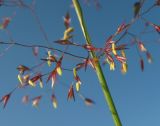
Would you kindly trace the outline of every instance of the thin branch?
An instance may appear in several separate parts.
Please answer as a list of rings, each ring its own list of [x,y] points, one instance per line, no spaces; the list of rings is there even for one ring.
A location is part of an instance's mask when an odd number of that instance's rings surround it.
[[[156,5],[157,4],[153,4],[153,5],[143,12],[139,15],[140,17],[150,12]]]
[[[127,35],[127,29],[120,37],[119,39],[115,41],[116,44]]]
[[[62,51],[62,50],[51,47],[46,46],[42,45],[31,45],[23,44],[15,42],[6,42],[0,41],[0,44],[4,45],[8,45],[13,44],[17,46],[19,46],[29,48],[37,47],[41,48],[46,49],[57,51],[63,53],[64,53],[71,56],[79,59],[79,58],[82,59],[87,59],[84,57],[80,56],[64,51]]]
[[[117,43],[126,36],[129,29],[138,19],[142,18],[143,20],[142,16],[148,13],[154,8],[156,4],[153,4],[153,5],[143,12],[136,18],[132,19],[128,25],[128,27],[126,31],[121,35],[119,39],[114,42]],[[142,4],[144,4],[145,0],[144,0]]]

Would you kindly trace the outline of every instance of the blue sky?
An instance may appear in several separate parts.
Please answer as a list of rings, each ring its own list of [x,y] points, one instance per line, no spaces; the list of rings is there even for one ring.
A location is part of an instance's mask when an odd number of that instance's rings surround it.
[[[32,125],[41,126],[48,126],[52,125],[63,126],[67,125],[74,126],[95,126],[99,125],[104,126],[114,126],[110,112],[106,103],[100,86],[94,71],[90,67],[85,73],[83,70],[79,72],[82,82],[82,86],[81,93],[85,96],[95,100],[95,105],[89,107],[85,106],[84,102],[76,95],[76,101],[67,101],[67,97],[68,87],[73,80],[73,75],[69,72],[64,72],[63,77],[58,79],[55,91],[58,101],[58,109],[53,109],[50,99],[50,93],[45,91],[50,88],[51,83],[45,83],[46,88],[42,90],[38,86],[34,88],[18,89],[12,96],[5,110],[0,109],[0,125],[7,126],[34,126]],[[160,55],[158,39],[159,41],[159,34],[155,32],[138,37],[145,42],[146,48],[150,51],[153,56],[153,64],[148,64],[144,54],[145,67],[144,72],[141,72],[139,64],[139,58],[135,46],[126,51],[128,60],[128,73],[125,75],[121,74],[119,64],[114,72],[110,71],[108,65],[103,68],[108,85],[114,100],[123,125],[124,126],[151,126],[149,125],[159,126],[160,108],[159,110],[160,102],[159,98],[160,94],[159,89],[160,89],[159,78],[160,68],[159,66],[160,62],[159,53]],[[133,4],[137,1],[133,0],[123,0],[123,3],[116,0],[100,0],[102,7],[98,12],[92,2],[88,7],[81,1],[83,8],[87,26],[94,45],[102,48],[106,39],[115,32],[118,26],[123,22],[129,22],[133,16]],[[64,29],[63,21],[63,17],[67,11],[69,11],[72,19],[71,24],[75,29],[74,34],[74,41],[83,44],[85,43],[74,9],[70,8],[71,0],[66,1],[64,0],[53,0],[55,1],[47,0],[36,0],[35,8],[36,12],[47,35],[51,46],[62,49],[64,48],[51,43],[55,40],[62,38]],[[38,44],[47,45],[46,41],[35,20],[30,11],[27,9],[15,7],[2,7],[0,9],[0,19],[7,16],[15,15],[12,20],[7,29],[9,30],[14,41],[26,44]],[[16,68],[19,64],[23,64],[27,66],[33,66],[39,62],[38,58],[34,57],[31,49],[14,46],[6,52],[4,56],[0,57],[0,96],[2,96],[14,88],[18,82],[17,77],[18,72]],[[22,96],[27,94],[33,97],[43,94],[44,95],[38,109],[32,107],[31,102],[27,105],[22,105],[21,100]],[[143,17],[156,24],[160,24],[160,16],[159,18],[160,7],[157,7]],[[130,32],[137,34],[144,29],[143,21],[138,21],[131,27]],[[79,49],[70,47],[70,51],[79,55],[86,56],[86,52],[83,52]],[[0,41],[9,41],[8,37],[5,31],[1,30],[0,33]],[[66,67],[71,67],[75,62],[74,60],[66,58],[64,65]],[[150,7],[154,2],[147,0],[144,6],[144,9]],[[45,57],[46,50],[40,48],[40,54],[39,58]],[[130,37],[127,37],[121,41],[123,43],[131,41]],[[0,45],[0,51],[2,52],[6,46]],[[45,67],[42,71],[46,71],[52,69]],[[148,31],[154,30],[151,26]],[[26,1],[30,4],[30,0]]]

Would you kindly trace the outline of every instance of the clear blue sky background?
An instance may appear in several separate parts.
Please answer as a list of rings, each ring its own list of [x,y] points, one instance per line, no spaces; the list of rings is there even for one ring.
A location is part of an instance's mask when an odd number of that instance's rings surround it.
[[[30,88],[18,90],[14,93],[9,102],[6,109],[4,110],[0,107],[0,125],[5,126],[49,126],[51,125],[64,126],[68,125],[73,126],[114,126],[110,112],[104,100],[104,97],[96,76],[92,69],[89,68],[86,72],[81,71],[80,74],[83,84],[81,92],[85,96],[93,99],[97,103],[91,107],[87,107],[80,98],[76,94],[76,101],[67,102],[67,93],[68,89],[65,85],[69,86],[73,79],[72,74],[64,71],[63,77],[58,79],[58,80],[55,92],[58,100],[58,109],[53,109],[50,99],[50,92],[45,92],[50,86],[50,81],[47,85],[47,88],[42,90],[39,88]],[[148,64],[144,54],[145,68],[144,72],[141,72],[139,64],[139,59],[135,47],[127,50],[128,63],[129,67],[126,75],[121,74],[119,65],[117,65],[116,71],[113,72],[109,71],[109,67],[105,66],[103,69],[112,95],[121,119],[124,126],[152,126],[150,125],[159,126],[160,124],[160,82],[159,78],[160,70],[159,63],[160,65],[160,49],[158,41],[160,36],[156,32],[149,34],[145,34],[139,38],[144,41],[147,48],[153,55],[153,64]],[[121,1],[115,0],[99,0],[103,7],[98,12],[93,5],[87,6],[80,2],[84,9],[84,13],[88,28],[94,44],[99,47],[103,46],[107,37],[115,32],[117,27],[124,21],[129,22],[133,16],[133,5],[136,0],[125,0]],[[52,46],[62,48],[51,43],[63,36],[64,27],[62,18],[68,10],[71,14],[72,20],[72,25],[75,29],[74,33],[76,42],[85,43],[74,9],[70,8],[71,0],[36,0],[36,12],[47,34]],[[8,28],[14,41],[21,43],[32,44],[41,44],[45,45],[46,43],[43,36],[30,11],[24,8],[10,7],[0,7],[0,18],[13,15],[13,13],[17,13],[12,20]],[[14,46],[2,57],[0,57],[0,96],[2,96],[14,88],[18,82],[17,77],[18,72],[16,68],[19,64],[23,64],[27,66],[34,66],[38,61],[33,55],[31,49],[21,48]],[[32,97],[43,94],[44,95],[38,109],[32,107],[31,103],[27,105],[22,105],[21,100],[22,96],[28,94]],[[157,24],[160,24],[160,8],[157,7],[144,17]],[[137,34],[142,30],[144,26],[140,20],[129,30]],[[10,41],[4,31],[0,31],[0,40]],[[77,49],[71,49],[72,51],[80,55],[86,56],[86,54]],[[154,2],[151,0],[147,0],[144,8],[151,6]],[[67,60],[63,65],[67,67],[71,67],[72,61]],[[41,49],[40,57],[45,57],[45,50]],[[129,42],[132,40],[129,37],[120,42]],[[4,46],[0,45],[0,51],[3,51]],[[25,0],[29,3],[31,0]],[[153,30],[153,28],[149,28],[149,30]]]

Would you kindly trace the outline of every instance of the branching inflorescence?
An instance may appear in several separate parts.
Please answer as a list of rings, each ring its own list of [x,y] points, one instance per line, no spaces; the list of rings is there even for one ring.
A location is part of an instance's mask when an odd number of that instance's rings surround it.
[[[95,102],[92,100],[83,96],[80,92],[80,88],[82,84],[82,82],[78,71],[83,69],[86,71],[89,65],[96,73],[97,69],[97,63],[102,60],[102,64],[108,64],[111,70],[115,70],[117,61],[121,64],[121,71],[124,75],[126,73],[128,68],[127,61],[127,57],[125,53],[127,49],[128,49],[135,45],[139,56],[140,63],[140,67],[143,72],[144,68],[144,62],[141,53],[145,53],[149,63],[153,62],[152,61],[152,57],[150,53],[142,40],[138,38],[138,36],[130,31],[130,27],[138,20],[142,20],[146,27],[144,28],[151,26],[156,32],[160,33],[160,26],[144,18],[145,14],[149,13],[154,7],[160,6],[160,0],[155,1],[147,10],[143,10],[143,5],[145,4],[145,0],[141,0],[137,2],[133,5],[134,9],[134,16],[132,20],[128,23],[123,22],[117,29],[113,34],[108,37],[103,47],[96,47],[92,44],[89,43],[83,44],[73,41],[73,35],[74,29],[71,25],[71,19],[70,14],[71,13],[67,12],[64,18],[64,23],[65,29],[62,38],[50,43],[48,39],[47,35],[39,19],[34,10],[34,4],[35,4],[34,0],[31,5],[26,4],[21,0],[0,0],[0,5],[10,7],[20,7],[25,8],[31,11],[32,15],[35,19],[42,33],[47,44],[45,45],[39,45],[35,44],[31,45],[22,43],[18,43],[11,39],[9,42],[5,41],[0,41],[0,45],[18,46],[25,48],[32,48],[34,56],[38,56],[39,48],[43,49],[47,51],[47,55],[40,58],[40,64],[30,67],[21,64],[16,68],[19,72],[18,77],[19,82],[15,88],[11,91],[3,96],[0,101],[3,105],[4,109],[5,108],[13,92],[14,92],[18,89],[24,88],[30,86],[35,87],[38,83],[41,89],[46,85],[42,84],[45,82],[47,83],[51,82],[51,86],[52,90],[50,97],[54,108],[57,108],[58,105],[56,97],[54,93],[54,88],[56,85],[57,78],[62,76],[63,71],[71,72],[74,78],[73,82],[68,87],[67,85],[68,91],[67,100],[75,100],[75,93],[77,93],[80,98],[89,106],[94,104]],[[29,95],[26,95],[22,98],[22,102],[26,104],[31,101],[33,106],[38,107],[39,103],[43,96],[44,95],[40,95],[30,99]],[[94,52],[95,56],[94,57],[89,55],[85,56],[81,56],[67,51],[69,46],[74,46],[83,50],[88,54]],[[70,69],[64,68],[62,64],[67,56],[77,59],[78,62]],[[6,33],[11,33],[7,29],[8,25],[10,24],[13,17],[5,17],[2,21],[0,25],[0,29],[6,31]],[[39,72],[37,68],[44,66],[44,65],[48,65],[50,67],[50,71],[46,73]],[[65,47],[65,51],[57,48],[53,48],[50,44],[58,44]],[[126,36],[131,37],[132,41],[128,43],[120,43]],[[96,0],[94,2],[97,8],[100,9],[101,7],[100,3]],[[1,57],[4,52],[8,50],[8,46],[1,54]],[[84,3],[89,4],[89,0],[85,0]],[[144,34],[146,29],[140,33]],[[54,52],[59,52],[60,55],[58,55]],[[8,34],[10,39],[12,37]],[[51,66],[54,66],[53,70]],[[46,77],[47,79],[43,78]]]

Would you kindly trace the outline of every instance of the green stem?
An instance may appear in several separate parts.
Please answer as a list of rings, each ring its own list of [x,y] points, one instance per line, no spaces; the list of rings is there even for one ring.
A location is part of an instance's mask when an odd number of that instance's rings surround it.
[[[107,85],[107,83],[102,70],[99,61],[97,61],[95,66],[96,72],[100,83],[105,97],[105,99],[109,107],[109,109],[112,115],[114,123],[115,123],[115,126],[122,126],[121,122],[116,109],[111,95],[109,89]],[[87,44],[91,44],[91,40],[85,24],[83,15],[81,7],[78,0],[72,0],[78,17],[78,19],[80,23],[81,28]],[[96,55],[94,51],[91,51],[90,54],[92,58],[96,58]]]

